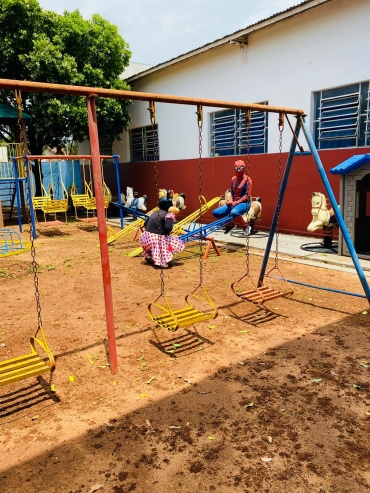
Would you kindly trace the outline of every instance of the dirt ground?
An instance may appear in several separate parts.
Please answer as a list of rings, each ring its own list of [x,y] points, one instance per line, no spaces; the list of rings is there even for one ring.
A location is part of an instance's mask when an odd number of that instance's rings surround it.
[[[118,353],[118,373],[113,376],[108,368],[104,303],[97,229],[93,224],[76,223],[54,229],[39,228],[37,248],[43,324],[57,364],[52,380],[56,393],[50,392],[49,374],[0,388],[0,493],[86,493],[96,491],[106,493],[148,492],[153,493],[232,492],[301,493],[368,492],[370,487],[370,312],[367,300],[296,286],[292,299],[278,298],[261,308],[237,298],[229,286],[245,270],[245,254],[239,249],[204,261],[204,282],[219,311],[218,318],[173,332],[154,327],[148,316],[147,305],[159,295],[159,271],[146,264],[142,257],[130,258],[125,255],[135,245],[120,241],[110,247],[110,253]],[[0,353],[1,361],[28,352],[28,340],[37,326],[33,280],[29,270],[30,253],[0,259],[1,310]],[[285,276],[309,283],[362,292],[358,278],[354,274],[285,261],[280,263]],[[165,287],[175,308],[183,306],[185,294],[195,288],[199,279],[199,259],[179,258],[165,274]],[[262,257],[250,255],[252,273],[256,275]]]

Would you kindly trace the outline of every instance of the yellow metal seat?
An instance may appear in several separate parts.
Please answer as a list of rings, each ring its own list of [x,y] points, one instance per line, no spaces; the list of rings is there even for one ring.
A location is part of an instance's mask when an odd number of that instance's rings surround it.
[[[186,307],[176,310],[172,310],[166,295],[162,295],[153,303],[149,304],[148,309],[150,317],[156,324],[168,330],[173,331],[181,327],[185,327],[197,323],[215,318],[219,312],[212,302],[206,290],[203,285],[200,285],[191,293],[185,297]],[[197,308],[189,303],[189,298],[199,301],[208,306],[204,311]],[[205,295],[201,296],[195,293],[201,287]],[[166,306],[161,305],[158,301],[162,296],[165,301]],[[154,313],[155,308],[160,309],[160,314],[158,315]]]
[[[43,340],[33,337],[30,339],[31,349],[31,353],[0,362],[0,386],[2,386],[24,379],[41,375],[48,372],[53,372],[55,368],[55,362],[54,357],[48,346],[42,328],[41,330]],[[39,355],[36,349],[36,342],[44,350],[48,358],[46,361]]]

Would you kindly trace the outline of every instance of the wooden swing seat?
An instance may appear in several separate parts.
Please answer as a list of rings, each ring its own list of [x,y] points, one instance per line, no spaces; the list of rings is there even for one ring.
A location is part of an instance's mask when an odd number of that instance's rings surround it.
[[[2,386],[24,379],[41,375],[48,372],[53,372],[55,368],[55,361],[53,356],[46,343],[35,337],[30,338],[31,349],[31,353],[0,362],[0,386]],[[35,343],[38,343],[46,353],[49,359],[48,362],[41,358],[37,352],[35,347]]]
[[[290,291],[285,293],[269,287],[265,286],[260,287],[236,293],[238,296],[247,301],[260,305],[268,301],[281,297],[285,297],[291,295],[294,291]]]

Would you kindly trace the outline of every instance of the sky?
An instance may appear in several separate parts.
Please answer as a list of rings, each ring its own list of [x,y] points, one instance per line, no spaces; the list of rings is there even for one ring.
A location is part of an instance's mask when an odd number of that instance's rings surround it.
[[[61,13],[78,9],[85,19],[90,18],[94,13],[98,13],[103,17],[118,26],[121,35],[129,44],[132,53],[131,62],[155,65],[175,57],[241,29],[299,3],[303,0],[57,0],[38,0],[42,8]]]

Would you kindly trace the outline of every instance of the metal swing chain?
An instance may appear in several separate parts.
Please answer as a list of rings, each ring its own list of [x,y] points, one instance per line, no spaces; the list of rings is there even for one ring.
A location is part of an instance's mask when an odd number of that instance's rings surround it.
[[[251,115],[251,111],[246,109],[245,114],[246,139],[246,172],[247,178],[249,178],[250,168],[250,133]],[[249,247],[249,234],[246,237],[246,275],[249,275],[250,268]],[[249,192],[248,187],[247,190]],[[249,222],[248,225],[249,227]]]
[[[282,133],[284,129],[284,113],[279,113],[278,127],[279,129],[279,150],[278,173],[278,186],[277,211],[277,219],[275,232],[276,236],[275,262],[274,268],[278,268],[279,243],[279,223],[281,203],[281,199],[280,195],[281,189],[281,182],[282,160]]]
[[[202,175],[202,138],[203,116],[203,108],[201,105],[197,105],[197,109],[198,133],[198,141],[199,163],[199,209],[200,213],[199,218],[200,226],[201,228],[203,224],[202,204]],[[203,254],[202,250],[203,242],[203,237],[200,233],[199,240],[199,264],[200,282],[200,286],[203,286]]]
[[[39,266],[36,260],[36,252],[34,242],[34,237],[31,218],[31,209],[29,193],[28,180],[30,180],[29,161],[25,159],[24,164],[24,170],[26,181],[26,200],[28,204],[27,213],[27,218],[29,227],[29,231],[31,246],[30,250],[32,259],[31,266],[31,272],[33,273],[34,279],[35,292],[36,306],[38,321],[38,328],[36,334],[36,336],[38,332],[42,327],[42,319],[41,312],[40,297],[38,277]]]
[[[156,197],[159,197],[159,186],[158,163],[158,149],[157,134],[155,130],[156,124],[156,114],[155,105],[154,101],[149,101],[149,107],[148,109],[150,114],[150,118],[152,126],[153,144],[154,166],[154,172],[156,193]],[[165,290],[164,277],[163,267],[161,267],[160,272],[160,277],[161,289],[160,296],[164,295]],[[158,209],[157,219],[158,223],[158,231],[160,231],[160,213]],[[161,243],[159,243],[160,248],[161,266],[162,264],[162,248]]]
[[[31,247],[30,251],[32,259],[31,264],[31,272],[33,273],[35,290],[36,307],[38,322],[38,327],[35,336],[42,328],[42,322],[40,298],[38,276],[39,266],[36,260],[36,251],[34,243],[35,239],[34,237],[31,216],[31,207],[28,183],[31,187],[31,181],[29,160],[28,159],[24,159],[24,174],[25,178],[26,202],[29,205],[26,207],[27,215],[27,220],[29,227],[29,232]],[[18,110],[18,123],[20,130],[21,143],[24,151],[24,143],[21,120],[22,118],[22,100],[20,91],[15,90],[15,94]]]

